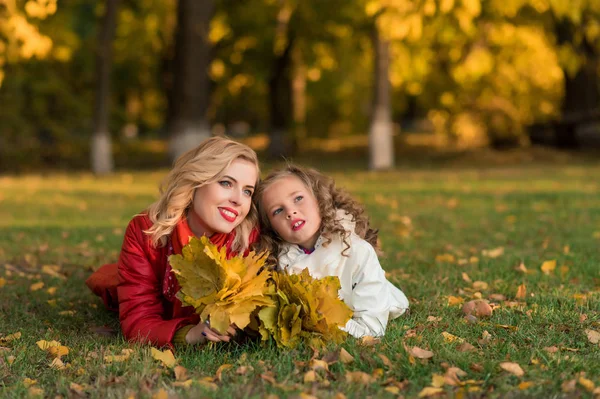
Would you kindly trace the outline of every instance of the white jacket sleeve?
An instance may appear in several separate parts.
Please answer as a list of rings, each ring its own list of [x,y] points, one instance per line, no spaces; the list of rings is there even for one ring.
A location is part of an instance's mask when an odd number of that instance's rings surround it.
[[[353,318],[349,320],[343,329],[353,336],[357,338],[369,335],[374,336],[384,336],[393,299],[390,289],[390,284],[385,277],[385,273],[380,264],[374,249],[370,244],[360,239],[355,239],[352,243],[352,253],[346,265],[353,268],[352,273],[353,286],[350,300],[354,313]]]

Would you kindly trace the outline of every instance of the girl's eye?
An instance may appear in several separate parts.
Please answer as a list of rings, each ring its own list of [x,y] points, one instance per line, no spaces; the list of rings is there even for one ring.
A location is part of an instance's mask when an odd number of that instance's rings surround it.
[[[232,183],[230,181],[224,180],[223,181],[219,181],[219,184],[224,187],[232,187]]]
[[[244,190],[244,194],[249,197],[251,197],[253,195],[253,191],[248,189],[246,190]]]
[[[275,216],[281,213],[282,212],[282,208],[278,208],[274,210],[272,214],[274,216]]]
[[[298,202],[302,200],[303,198],[303,196],[299,195],[301,196],[297,196],[294,200],[294,202]]]

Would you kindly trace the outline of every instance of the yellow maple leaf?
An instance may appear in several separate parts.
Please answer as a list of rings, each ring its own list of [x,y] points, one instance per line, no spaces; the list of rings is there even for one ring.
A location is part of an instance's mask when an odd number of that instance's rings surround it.
[[[272,273],[264,266],[267,254],[257,254],[253,252],[246,256],[236,256],[228,259],[225,247],[219,249],[204,236],[199,239],[193,237],[183,249],[181,255],[173,255],[169,257],[169,261],[181,287],[178,296],[184,304],[193,305],[202,320],[210,320],[211,327],[223,334],[233,322],[240,330],[251,324],[250,316],[257,308],[275,306],[268,281]]]
[[[18,339],[20,339],[22,334],[20,333],[22,332],[17,332],[9,335],[5,337],[0,337],[0,343],[3,343],[12,341]]]
[[[172,351],[169,349],[162,351],[152,347],[151,349],[151,353],[153,358],[160,361],[161,363],[170,368],[174,367],[176,363],[176,360],[174,356]]]

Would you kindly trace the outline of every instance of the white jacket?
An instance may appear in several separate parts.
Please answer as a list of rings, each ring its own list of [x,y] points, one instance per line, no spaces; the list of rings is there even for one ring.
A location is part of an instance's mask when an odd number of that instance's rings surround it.
[[[350,248],[345,252],[348,256],[341,255],[345,245],[341,237],[335,238],[326,248],[322,244],[324,240],[322,236],[318,238],[314,252],[307,255],[298,245],[286,243],[281,247],[278,258],[278,268],[297,275],[307,267],[311,277],[320,278],[327,276],[337,276],[342,284],[338,295],[354,312],[353,318],[349,320],[343,329],[356,338],[367,336],[383,336],[385,332],[388,321],[397,317],[404,313],[409,306],[408,301],[404,293],[387,280],[374,249],[370,244],[355,234],[351,215],[346,215],[344,210],[337,210],[337,216],[346,230],[351,232],[349,239]]]

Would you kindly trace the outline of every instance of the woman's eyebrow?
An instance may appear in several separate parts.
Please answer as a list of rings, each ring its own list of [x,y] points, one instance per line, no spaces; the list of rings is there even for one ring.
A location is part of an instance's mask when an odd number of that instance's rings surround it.
[[[238,183],[237,179],[236,179],[233,177],[228,175],[224,175],[223,178],[227,178],[235,182],[236,183]],[[252,185],[246,185],[245,187],[253,189],[256,187]]]

